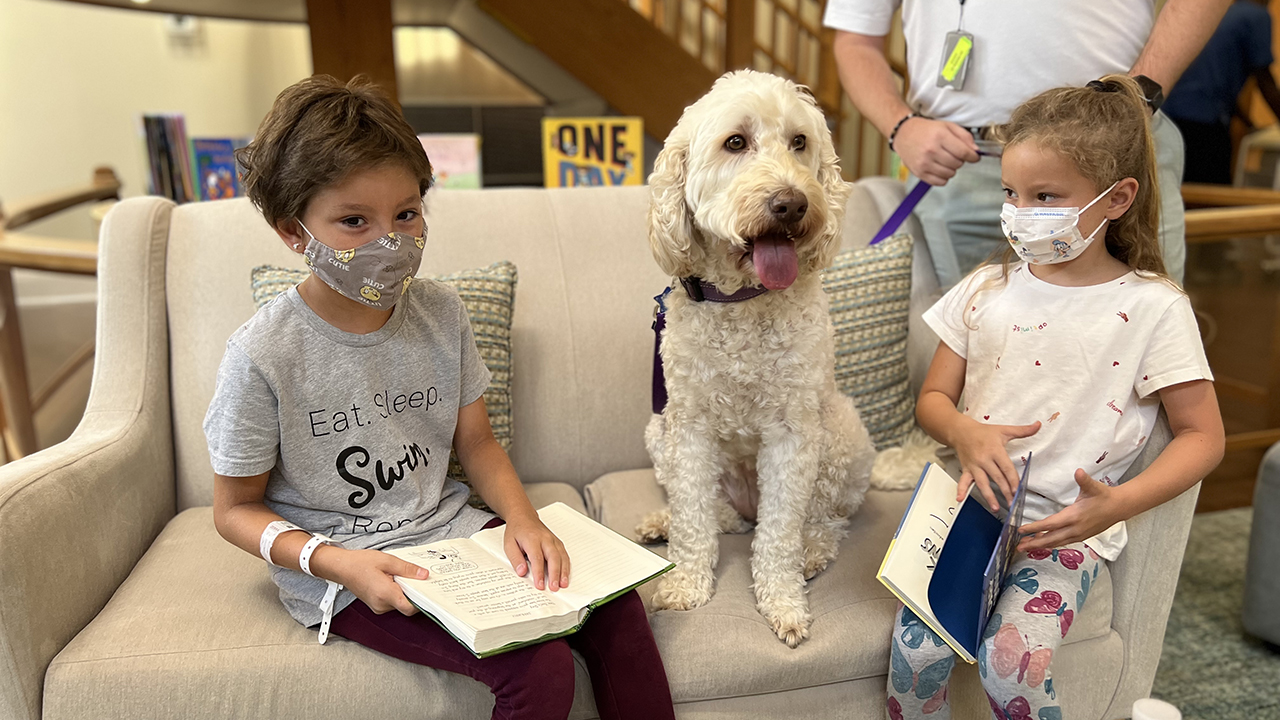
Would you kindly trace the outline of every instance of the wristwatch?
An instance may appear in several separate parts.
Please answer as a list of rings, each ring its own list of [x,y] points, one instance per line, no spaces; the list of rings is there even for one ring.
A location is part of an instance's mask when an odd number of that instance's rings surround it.
[[[1163,103],[1165,98],[1161,85],[1145,75],[1138,75],[1133,77],[1140,87],[1147,103],[1153,114],[1159,110]]]

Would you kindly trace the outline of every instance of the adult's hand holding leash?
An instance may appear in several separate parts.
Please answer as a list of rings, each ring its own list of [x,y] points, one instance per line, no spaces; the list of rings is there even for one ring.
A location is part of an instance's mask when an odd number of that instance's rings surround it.
[[[969,131],[955,123],[917,116],[903,122],[894,136],[893,148],[911,173],[930,185],[937,186],[945,185],[966,162],[979,162],[980,158],[977,144]]]

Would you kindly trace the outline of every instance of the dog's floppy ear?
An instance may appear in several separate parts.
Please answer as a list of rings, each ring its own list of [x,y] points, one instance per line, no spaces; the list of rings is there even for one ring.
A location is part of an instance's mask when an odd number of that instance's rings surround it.
[[[818,239],[816,250],[811,257],[811,270],[820,271],[830,265],[840,250],[843,233],[844,220],[847,200],[852,190],[852,185],[844,180],[840,172],[839,159],[834,149],[829,131],[824,126],[821,135],[821,144],[819,155],[821,162],[817,174],[817,180],[822,186],[827,205],[824,225]]]
[[[685,197],[685,186],[689,148],[688,139],[669,137],[666,145],[656,158],[653,172],[650,177],[651,199],[648,217],[649,242],[655,259],[664,272],[674,277],[685,277],[693,274],[695,262],[701,257],[701,249],[694,241],[692,221]]]
[[[826,202],[824,226],[816,239],[815,251],[810,255],[809,270],[820,271],[829,266],[840,249],[847,200],[852,188],[851,184],[845,182],[840,172],[839,161],[825,116],[814,94],[807,86],[794,84],[793,88],[800,100],[808,106],[814,125],[811,137],[818,142],[817,151],[820,163],[816,177],[822,187]]]

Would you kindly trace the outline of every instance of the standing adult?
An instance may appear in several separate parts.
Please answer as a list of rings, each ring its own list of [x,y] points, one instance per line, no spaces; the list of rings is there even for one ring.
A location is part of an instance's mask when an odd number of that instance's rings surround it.
[[[992,126],[1006,122],[1013,108],[1046,89],[1085,83],[1109,73],[1128,72],[1137,78],[1151,107],[1161,194],[1161,245],[1168,274],[1181,282],[1185,255],[1185,218],[1179,190],[1184,153],[1178,130],[1159,109],[1163,96],[1204,45],[1231,0],[1167,0],[1157,19],[1154,0],[1078,0],[1070,4],[1005,0],[829,0],[824,24],[837,30],[834,50],[843,86],[859,111],[890,139],[890,145],[913,175],[934,186],[917,208],[941,286],[948,288],[1006,243],[997,221],[1003,200],[999,157],[978,152],[1000,153],[989,141]],[[905,100],[883,52],[893,13],[901,5],[910,81]]]
[[[1185,141],[1186,159],[1183,182],[1231,184],[1232,145],[1230,123],[1236,112],[1237,100],[1247,80],[1254,77],[1262,95],[1274,113],[1280,116],[1280,93],[1270,67],[1273,61],[1272,44],[1272,21],[1264,0],[1235,0],[1197,58],[1191,63],[1173,88],[1163,109],[1178,127]]]

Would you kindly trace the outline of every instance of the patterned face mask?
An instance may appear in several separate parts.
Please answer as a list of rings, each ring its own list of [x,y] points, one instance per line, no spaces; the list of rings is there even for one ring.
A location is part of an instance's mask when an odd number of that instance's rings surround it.
[[[391,309],[407,289],[420,266],[427,232],[425,224],[421,238],[402,232],[392,232],[349,250],[336,250],[320,242],[299,219],[299,223],[311,238],[303,253],[304,260],[312,272],[321,280],[343,296],[367,306],[381,310]]]
[[[1032,264],[1053,264],[1067,261],[1078,257],[1107,222],[1105,218],[1088,237],[1082,237],[1078,227],[1079,215],[1108,194],[1118,185],[1118,181],[1082,208],[1033,207],[1019,208],[1010,203],[1004,203],[1000,217],[1002,229],[1011,246],[1021,258]]]

